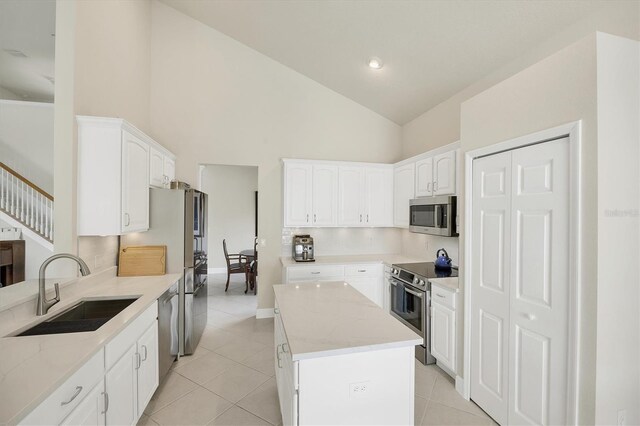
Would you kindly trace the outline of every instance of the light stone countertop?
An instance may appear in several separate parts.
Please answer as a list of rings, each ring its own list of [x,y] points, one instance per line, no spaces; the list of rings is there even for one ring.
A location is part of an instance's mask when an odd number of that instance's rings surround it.
[[[460,291],[459,286],[459,277],[448,277],[446,278],[435,278],[429,279],[429,282],[440,286],[453,291],[457,293]]]
[[[398,254],[367,254],[363,255],[342,255],[320,256],[315,256],[315,262],[295,262],[291,256],[281,256],[281,262],[284,267],[297,266],[304,266],[340,264],[351,264],[382,263],[389,265],[403,263],[423,262],[427,260]]]
[[[117,297],[139,295],[137,300],[97,330],[92,332],[16,337],[0,337],[0,424],[16,424],[35,408],[107,343],[150,306],[172,285],[180,279],[181,274],[169,274],[161,276],[135,277],[116,277],[113,271],[79,279],[74,285],[69,285],[61,290],[61,302],[53,306],[48,314],[42,317],[35,317],[35,302],[32,301],[0,312],[0,319],[5,320],[0,325],[0,335],[4,336],[17,330],[22,330],[53,316],[83,299],[101,297]]]
[[[296,285],[290,284],[273,286],[276,301],[283,324],[293,361],[300,360],[393,348],[412,346],[422,343],[423,339],[352,287],[344,282],[315,282]]]

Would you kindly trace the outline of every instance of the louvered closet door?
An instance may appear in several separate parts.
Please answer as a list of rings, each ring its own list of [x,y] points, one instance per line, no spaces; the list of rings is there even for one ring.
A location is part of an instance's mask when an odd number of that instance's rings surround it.
[[[569,253],[569,194],[568,139],[564,138],[474,160],[473,181],[472,285],[471,398],[500,424],[562,424],[566,423],[567,381],[568,300],[569,278],[567,261]]]
[[[567,360],[569,265],[569,169],[568,164],[569,152],[568,137],[512,151],[512,197],[511,220],[512,226],[511,265],[511,309],[509,386],[510,390],[509,424],[565,424],[567,406]]]
[[[507,425],[508,409],[509,299],[510,295],[509,278],[511,203],[511,151],[475,160],[473,164],[473,187],[472,242],[473,246],[472,267],[472,306],[471,325],[472,329],[471,350],[471,398],[499,423]]]

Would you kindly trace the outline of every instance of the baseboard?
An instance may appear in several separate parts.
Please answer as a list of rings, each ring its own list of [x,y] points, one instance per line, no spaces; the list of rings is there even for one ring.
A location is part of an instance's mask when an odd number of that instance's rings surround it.
[[[210,274],[221,273],[225,273],[227,272],[227,268],[225,267],[211,267],[207,269],[207,272]]]
[[[263,309],[257,309],[256,314],[256,319],[272,318],[275,316],[274,309],[272,308],[267,308]]]
[[[455,387],[458,393],[464,398],[468,400],[469,400],[469,396],[468,395],[465,391],[465,383],[464,378],[461,377],[456,375],[455,378]]]

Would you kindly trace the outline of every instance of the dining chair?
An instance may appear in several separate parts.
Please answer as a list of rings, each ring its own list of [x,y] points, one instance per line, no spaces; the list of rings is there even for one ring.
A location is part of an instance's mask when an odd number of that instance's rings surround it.
[[[225,292],[228,290],[230,279],[231,274],[236,274],[241,273],[245,274],[245,283],[246,285],[245,294],[248,290],[249,280],[248,276],[246,259],[240,254],[229,254],[227,248],[226,239],[223,239],[223,248],[226,261],[227,265],[227,279],[225,288]]]

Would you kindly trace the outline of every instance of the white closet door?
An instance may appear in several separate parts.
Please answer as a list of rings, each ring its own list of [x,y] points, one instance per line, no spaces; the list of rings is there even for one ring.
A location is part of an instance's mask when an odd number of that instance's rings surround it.
[[[472,239],[473,255],[470,260],[472,264],[471,337],[471,398],[500,424],[508,424],[508,412],[509,392],[508,388],[509,320],[510,235],[511,181],[511,151],[475,160],[473,164],[473,194]]]
[[[509,424],[566,424],[567,379],[568,301],[569,277],[567,261],[569,250],[569,138],[565,138],[520,149],[513,151],[512,163],[511,252],[511,315],[509,367],[510,409]]]

